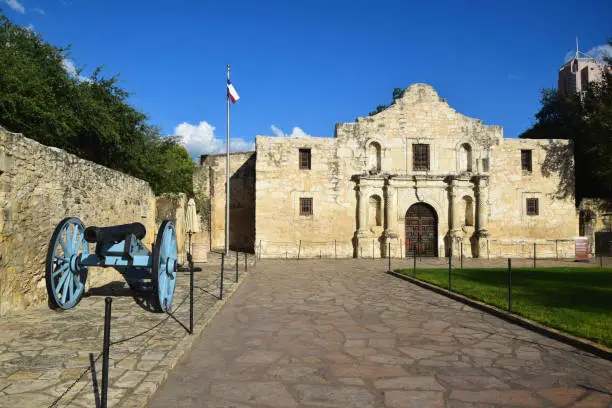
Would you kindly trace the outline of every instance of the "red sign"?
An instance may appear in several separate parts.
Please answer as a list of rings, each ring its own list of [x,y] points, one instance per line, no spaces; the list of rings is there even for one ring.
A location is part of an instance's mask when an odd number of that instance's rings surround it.
[[[589,256],[588,245],[588,238],[586,237],[577,237],[575,240],[575,260],[578,261],[586,261],[589,259],[588,254]]]

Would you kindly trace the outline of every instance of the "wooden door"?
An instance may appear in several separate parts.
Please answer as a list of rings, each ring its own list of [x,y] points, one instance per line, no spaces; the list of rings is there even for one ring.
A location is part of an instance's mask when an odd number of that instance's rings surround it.
[[[419,256],[437,256],[437,217],[434,209],[428,205],[423,203],[419,203],[411,206],[408,211],[405,219],[406,249],[406,256],[413,256],[414,252]]]

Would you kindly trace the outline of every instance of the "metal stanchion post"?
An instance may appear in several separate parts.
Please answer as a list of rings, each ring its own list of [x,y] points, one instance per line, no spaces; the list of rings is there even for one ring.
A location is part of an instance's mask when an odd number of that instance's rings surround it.
[[[417,258],[417,246],[416,243],[413,247],[413,277],[416,278],[416,274]]]
[[[220,255],[222,256],[221,263],[221,267],[220,286],[220,295],[219,299],[222,300],[223,298],[224,271],[225,254],[223,253]]]
[[[245,273],[248,269],[248,255],[245,251],[244,256],[245,254]]]
[[[512,314],[512,286],[511,267],[511,260],[512,259],[508,258],[508,312]]]
[[[192,235],[192,231],[188,231],[189,239],[189,251],[188,260],[190,271],[190,326],[189,333],[193,335],[193,299],[194,278],[193,257],[191,239]]]
[[[337,242],[338,241],[334,240],[334,258],[337,259]]]
[[[297,259],[299,260],[300,259],[301,247],[301,240],[299,240],[298,253]]]
[[[453,250],[449,251],[448,266],[448,287],[449,293],[451,290],[451,278],[452,260],[452,251]]]
[[[105,300],[104,332],[103,343],[103,356],[102,379],[101,407],[106,408],[107,406],[108,382],[109,359],[110,345],[110,333],[111,317],[112,297],[106,297]]]
[[[193,295],[194,283],[194,273],[193,262],[190,262],[190,328],[189,330],[190,334],[193,334],[193,325],[194,327],[193,319],[193,315],[194,299]]]
[[[388,271],[390,274],[391,270],[391,244],[389,241],[388,246]]]
[[[372,259],[376,258],[375,257],[375,253],[374,255],[375,249],[375,242],[373,238],[372,241]]]
[[[236,263],[235,267],[236,273],[236,277],[235,281],[238,282],[239,278],[239,253],[237,250],[236,255]]]
[[[534,242],[533,249],[534,256],[533,257],[533,267],[535,270],[536,266],[536,242]]]
[[[461,270],[463,270],[463,242],[461,242],[460,245],[461,250],[460,265]]]

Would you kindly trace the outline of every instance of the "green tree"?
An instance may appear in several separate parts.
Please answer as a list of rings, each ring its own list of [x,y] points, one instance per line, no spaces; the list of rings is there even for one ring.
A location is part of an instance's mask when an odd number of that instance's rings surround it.
[[[543,171],[558,171],[562,178],[562,183],[569,191],[574,185],[577,202],[586,197],[601,198],[612,198],[612,73],[605,69],[602,81],[590,83],[581,95],[577,93],[565,95],[554,89],[542,90],[542,107],[536,115],[536,124],[519,136],[523,138],[548,139],[568,139],[569,145],[565,155],[559,147],[550,149],[544,164]],[[575,184],[570,179],[575,171]],[[567,163],[573,159],[574,166]]]
[[[393,104],[398,99],[402,97],[405,91],[404,89],[400,88],[394,88],[392,94],[392,103],[388,105],[378,105],[375,110],[370,112],[368,116],[372,116],[383,111]]]
[[[160,129],[148,123],[149,118],[126,101],[130,94],[120,86],[118,75],[106,79],[101,73],[101,68],[97,68],[89,79],[68,73],[64,67],[69,55],[69,48],[59,48],[44,42],[40,35],[14,24],[0,12],[0,99],[0,124],[12,131],[21,133],[46,145],[58,147],[84,158],[148,181],[157,195],[166,192],[191,192],[191,177],[195,164],[177,137],[162,137]]]

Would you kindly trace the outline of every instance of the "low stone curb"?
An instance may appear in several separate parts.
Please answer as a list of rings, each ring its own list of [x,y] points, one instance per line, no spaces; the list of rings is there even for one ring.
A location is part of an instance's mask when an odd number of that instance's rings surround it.
[[[515,314],[511,314],[501,309],[434,285],[403,274],[392,271],[387,271],[386,273],[442,295],[500,318],[517,325],[552,339],[559,341],[607,360],[612,361],[612,349],[606,347],[590,341],[563,332],[543,325]]]
[[[123,399],[115,406],[118,408],[146,408],[151,399],[157,390],[166,382],[169,373],[173,370],[175,366],[185,358],[203,332],[208,326],[216,315],[222,308],[233,296],[248,276],[248,272],[242,272],[239,277],[238,282],[232,282],[234,283],[230,288],[226,288],[223,293],[223,299],[216,302],[199,321],[194,319],[194,333],[190,335],[188,334],[179,341],[175,349],[165,358],[168,359],[166,369],[160,379],[156,378],[152,381],[156,386],[150,388],[147,394],[139,394],[138,398],[131,398]],[[143,383],[150,379],[148,374],[142,381]]]

